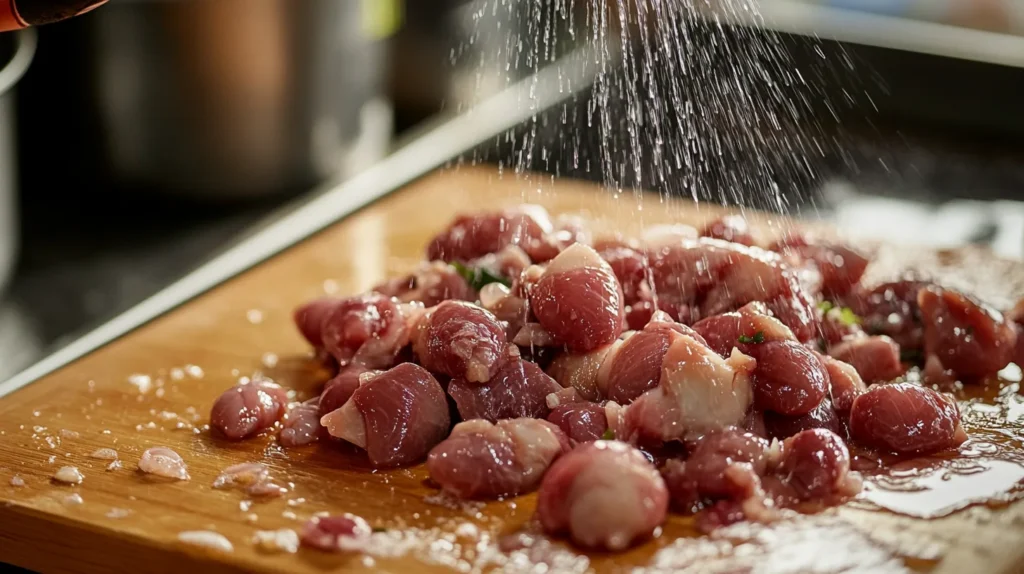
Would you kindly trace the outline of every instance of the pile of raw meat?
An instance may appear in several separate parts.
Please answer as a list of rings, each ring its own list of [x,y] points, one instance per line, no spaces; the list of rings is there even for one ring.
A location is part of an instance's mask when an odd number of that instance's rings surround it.
[[[806,509],[842,502],[861,490],[847,443],[861,453],[909,457],[955,449],[967,439],[954,398],[935,390],[954,381],[969,383],[991,377],[1021,354],[1015,313],[1006,317],[966,295],[918,278],[871,286],[860,284],[870,259],[853,248],[794,233],[759,248],[744,219],[728,215],[699,231],[686,226],[657,227],[638,239],[594,238],[578,219],[554,219],[536,205],[460,217],[428,244],[427,259],[415,272],[352,298],[313,300],[294,313],[300,333],[338,370],[317,399],[289,406],[281,387],[259,380],[229,390],[213,405],[212,426],[228,438],[242,439],[279,425],[279,443],[290,448],[310,443],[323,434],[361,447],[376,468],[426,462],[432,481],[452,496],[476,499],[507,497],[539,489],[537,519],[549,534],[564,534],[583,547],[619,550],[654,533],[669,512],[699,513],[698,522],[705,530],[742,520],[770,521],[787,509]],[[907,369],[916,367],[927,386],[906,380]]]

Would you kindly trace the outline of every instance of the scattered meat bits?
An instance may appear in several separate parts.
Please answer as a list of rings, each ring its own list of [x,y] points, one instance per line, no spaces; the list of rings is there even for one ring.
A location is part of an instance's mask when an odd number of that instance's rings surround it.
[[[201,547],[220,552],[231,553],[234,549],[232,543],[223,535],[216,532],[202,530],[204,531],[184,531],[179,533],[177,539],[183,543]]]
[[[300,537],[302,545],[329,552],[350,551],[357,551],[363,548],[372,532],[370,527],[363,518],[348,513],[337,516],[315,517],[306,522],[302,530]]]
[[[101,448],[92,452],[89,456],[92,458],[102,460],[118,460],[118,454],[116,450],[109,448]]]
[[[168,447],[152,447],[143,452],[137,468],[144,473],[162,477],[186,481],[190,479],[186,465],[180,455]]]
[[[53,478],[56,481],[61,483],[75,485],[80,484],[84,481],[84,476],[78,468],[73,466],[62,466],[54,473]]]

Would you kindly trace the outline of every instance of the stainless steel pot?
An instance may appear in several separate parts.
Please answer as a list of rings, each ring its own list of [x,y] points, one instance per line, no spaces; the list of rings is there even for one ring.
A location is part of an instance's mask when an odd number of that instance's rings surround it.
[[[290,0],[115,0],[79,20],[89,25],[87,66],[91,69],[103,164],[116,184],[202,196],[249,197],[305,188],[339,172],[356,151],[383,153],[381,131],[390,130],[390,108],[381,97],[384,77],[384,44],[379,36],[380,1]]]
[[[14,267],[18,249],[17,180],[15,134],[15,87],[27,70],[33,59],[36,48],[36,34],[32,29],[0,35],[0,97],[0,291],[7,285]]]

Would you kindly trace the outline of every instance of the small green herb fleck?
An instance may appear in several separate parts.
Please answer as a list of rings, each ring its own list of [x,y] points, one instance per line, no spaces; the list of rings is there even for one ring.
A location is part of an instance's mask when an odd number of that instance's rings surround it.
[[[849,307],[843,307],[839,312],[839,319],[843,324],[847,326],[851,326],[856,324],[860,324],[861,320]]]
[[[834,306],[832,302],[824,300],[818,304],[818,308],[822,311],[823,314],[827,314]]]
[[[606,429],[602,436],[602,440],[614,440],[615,438],[615,434],[614,430],[610,429]]]
[[[763,331],[758,331],[752,336],[740,335],[738,338],[738,342],[744,344],[759,344],[765,342],[765,336]]]
[[[377,533],[382,533],[387,531],[388,530],[384,527],[377,526],[372,528],[372,532]]]
[[[484,268],[474,267],[467,266],[459,262],[453,262],[449,264],[456,270],[456,272],[465,279],[471,288],[478,291],[488,284],[495,283],[499,283],[507,287],[511,287],[511,281],[504,277],[492,273],[488,270]]]

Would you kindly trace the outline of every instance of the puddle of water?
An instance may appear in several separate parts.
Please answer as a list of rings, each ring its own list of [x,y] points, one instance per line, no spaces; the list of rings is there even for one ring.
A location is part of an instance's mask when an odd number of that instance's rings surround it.
[[[1024,466],[1009,461],[974,459],[967,461],[961,459],[925,468],[910,469],[900,472],[892,472],[888,475],[868,478],[861,499],[888,511],[919,518],[939,518],[975,504],[1010,501],[1020,496],[1024,479]],[[961,462],[954,466],[951,462]]]

